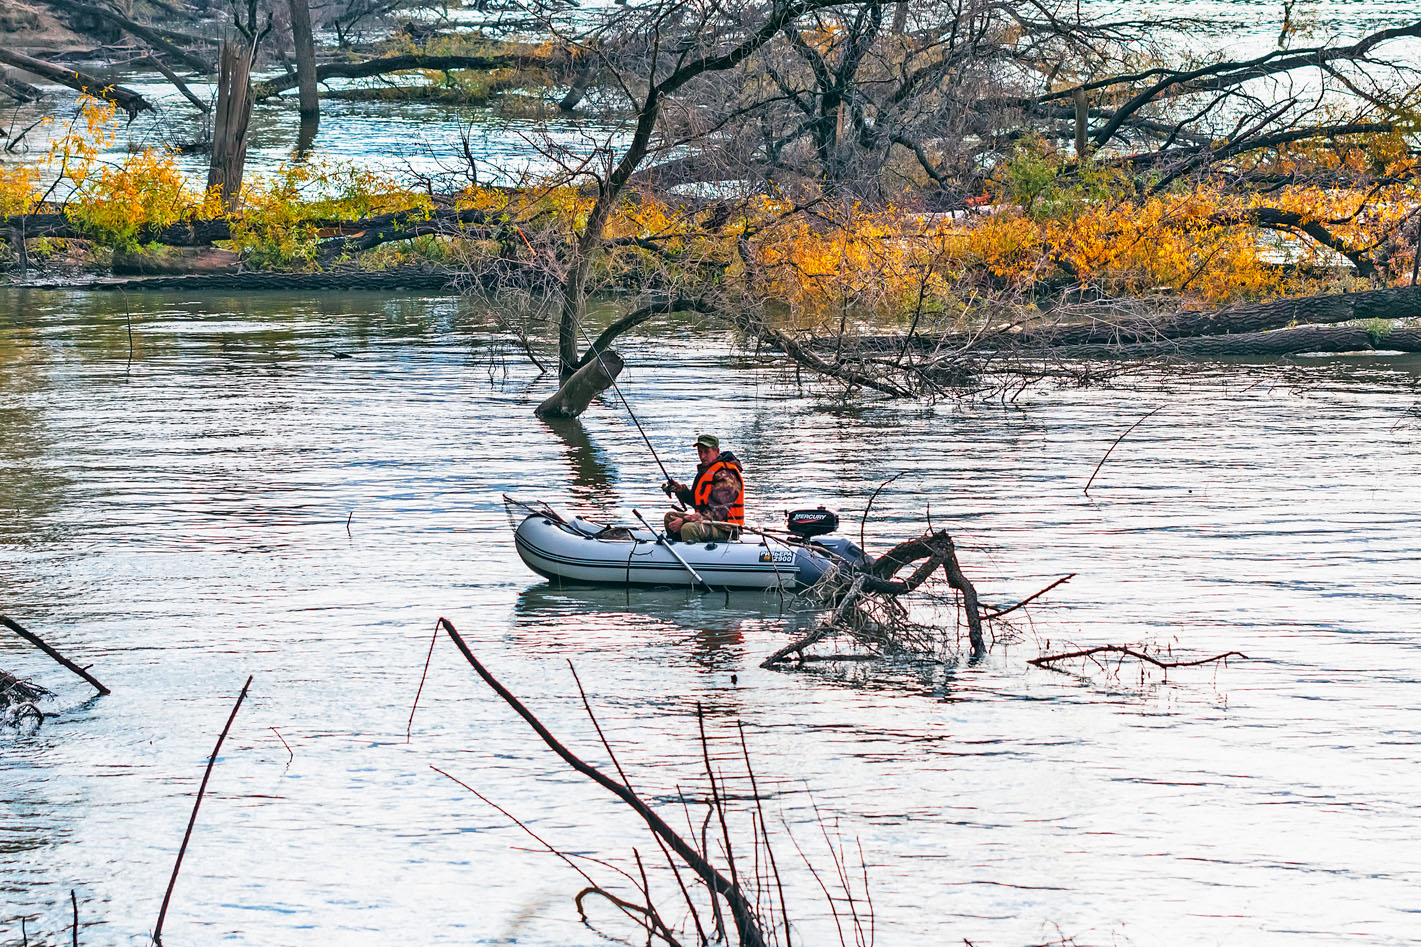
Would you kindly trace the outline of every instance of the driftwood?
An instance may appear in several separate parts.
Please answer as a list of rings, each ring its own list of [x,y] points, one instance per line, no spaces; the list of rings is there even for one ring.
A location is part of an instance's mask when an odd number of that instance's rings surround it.
[[[1247,656],[1236,650],[1201,659],[1182,661],[1165,661],[1133,647],[1121,645],[1102,645],[1065,653],[1047,655],[1028,660],[1028,664],[1045,668],[1057,662],[1079,658],[1085,658],[1102,653],[1110,653],[1131,657],[1163,669],[1197,666],[1213,662],[1226,662],[1229,657],[1238,657],[1246,660]]]
[[[42,723],[45,714],[36,706],[37,702],[52,695],[49,691],[29,681],[22,680],[4,671],[0,671],[0,724],[18,727],[37,726]]]
[[[6,616],[0,615],[0,623],[39,648],[61,665],[82,678],[97,690],[101,696],[111,694],[110,690],[91,675],[86,668],[80,667],[42,640],[38,636],[24,628]]]
[[[19,102],[23,103],[37,100],[43,96],[43,91],[36,87],[8,75],[3,68],[0,68],[0,91],[4,92]]]
[[[920,353],[973,348],[1027,352],[1038,350],[1067,354],[1110,352],[1155,354],[1176,339],[1181,354],[1191,354],[1182,339],[1260,334],[1295,325],[1334,325],[1342,322],[1421,318],[1421,286],[1402,286],[1359,292],[1291,298],[1204,311],[1188,310],[1123,318],[1118,311],[1093,317],[1088,310],[1062,324],[1026,327],[1008,326],[975,333],[937,335],[848,337],[824,343],[873,352],[898,351],[905,347]],[[1126,348],[1132,343],[1154,347],[1147,351]],[[1065,347],[1098,346],[1095,350]],[[1244,342],[1262,342],[1260,336]],[[1227,340],[1220,340],[1219,346],[1228,346]]]
[[[817,598],[835,604],[831,616],[807,634],[762,660],[761,667],[771,667],[793,654],[804,660],[806,648],[837,633],[846,633],[874,647],[895,650],[926,650],[936,639],[935,630],[912,623],[897,598],[918,589],[941,567],[949,585],[960,593],[968,625],[970,646],[974,655],[985,654],[982,607],[974,586],[961,571],[950,535],[945,531],[930,531],[922,536],[900,543],[876,559],[867,571],[833,569],[804,595],[811,601]],[[896,578],[899,572],[916,562],[914,569],[906,578]],[[998,609],[993,614],[1003,614],[1011,609]]]
[[[540,418],[574,418],[582,414],[596,396],[613,385],[624,366],[622,358],[613,350],[607,349],[577,370],[558,390],[535,410],[535,415]]]
[[[1311,352],[1397,351],[1410,353],[1421,352],[1421,330],[1413,328],[1382,328],[1363,326],[1302,326],[1264,332],[1209,336],[1120,345],[1068,346],[1052,350],[1053,356],[1073,358],[1109,357],[1120,358],[1142,358],[1162,356],[1201,357],[1237,355],[1241,356],[1274,357]]]
[[[142,111],[154,109],[152,105],[138,93],[78,70],[37,59],[4,47],[0,47],[0,62],[17,68],[89,95],[111,101],[128,113],[131,118]]]

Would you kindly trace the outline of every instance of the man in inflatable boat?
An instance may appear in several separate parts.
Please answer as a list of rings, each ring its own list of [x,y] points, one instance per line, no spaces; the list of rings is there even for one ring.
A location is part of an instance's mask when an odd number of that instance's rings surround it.
[[[666,513],[664,523],[668,535],[689,542],[706,542],[736,539],[745,522],[744,511],[745,491],[742,465],[732,452],[720,450],[718,437],[708,434],[702,434],[694,441],[700,462],[691,487],[669,478],[663,486],[665,492],[687,506],[687,510],[674,510]]]

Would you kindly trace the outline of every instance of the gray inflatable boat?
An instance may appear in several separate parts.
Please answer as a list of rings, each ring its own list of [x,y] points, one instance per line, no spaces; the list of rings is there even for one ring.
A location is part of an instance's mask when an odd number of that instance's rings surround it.
[[[515,527],[515,545],[520,556],[528,567],[546,579],[605,585],[675,586],[698,585],[691,570],[713,589],[781,589],[791,592],[812,585],[836,563],[858,566],[866,560],[861,550],[848,540],[826,537],[786,541],[747,534],[740,540],[713,542],[686,542],[667,539],[644,527],[609,527],[576,517],[563,516],[545,505],[527,514]]]

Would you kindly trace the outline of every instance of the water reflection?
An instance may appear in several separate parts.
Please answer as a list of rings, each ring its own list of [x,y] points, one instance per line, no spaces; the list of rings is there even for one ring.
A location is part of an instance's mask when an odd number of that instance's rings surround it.
[[[757,634],[769,627],[789,634],[802,635],[812,623],[812,614],[794,607],[776,592],[742,591],[699,593],[689,589],[652,589],[565,585],[543,582],[523,590],[515,602],[513,628],[519,640],[538,650],[551,648],[577,650],[589,647],[655,647],[665,659],[717,673],[739,671],[752,656],[745,649],[747,630]]]
[[[580,418],[543,420],[544,427],[565,444],[564,456],[571,469],[571,494],[575,503],[587,505],[601,513],[612,514],[622,505],[619,493],[614,486],[617,479],[607,453],[594,445]]]

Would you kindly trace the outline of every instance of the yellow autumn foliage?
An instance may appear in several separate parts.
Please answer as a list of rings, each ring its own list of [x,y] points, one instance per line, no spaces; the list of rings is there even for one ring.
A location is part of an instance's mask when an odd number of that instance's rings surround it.
[[[37,188],[39,177],[38,168],[23,165],[11,167],[0,166],[0,216],[30,213],[40,196]]]
[[[1028,300],[1043,280],[1118,296],[1169,293],[1196,304],[1213,305],[1333,289],[1345,283],[1345,260],[1301,230],[1321,224],[1343,247],[1376,258],[1383,281],[1408,279],[1415,256],[1421,189],[1405,134],[1389,133],[1335,141],[1298,143],[1241,161],[1236,170],[1277,179],[1278,184],[1248,192],[1205,180],[1141,196],[1108,161],[1075,169],[1041,141],[1028,141],[994,172],[986,194],[954,212],[926,212],[910,195],[884,205],[813,199],[797,206],[781,194],[742,199],[732,204],[631,193],[613,209],[604,235],[612,246],[594,260],[593,276],[610,281],[655,280],[692,288],[707,281],[758,299],[776,300],[804,319],[892,320],[905,314],[953,316],[978,297]],[[72,120],[53,139],[46,168],[65,185],[64,213],[99,242],[119,247],[178,220],[221,217],[220,203],[186,183],[171,153],[148,150],[113,159],[114,106],[85,98]],[[433,214],[433,197],[389,176],[335,163],[310,160],[247,179],[241,210],[231,218],[232,244],[248,266],[301,270],[321,266],[317,246],[347,223],[390,213]],[[587,221],[596,197],[590,190],[566,186],[472,186],[452,196],[455,208],[483,210],[492,229],[469,241],[433,236],[384,253],[372,266],[424,258],[476,267],[491,254],[562,266]],[[0,167],[0,214],[35,210],[40,168]],[[1379,183],[1368,190],[1291,183],[1337,171],[1373,174]]]

